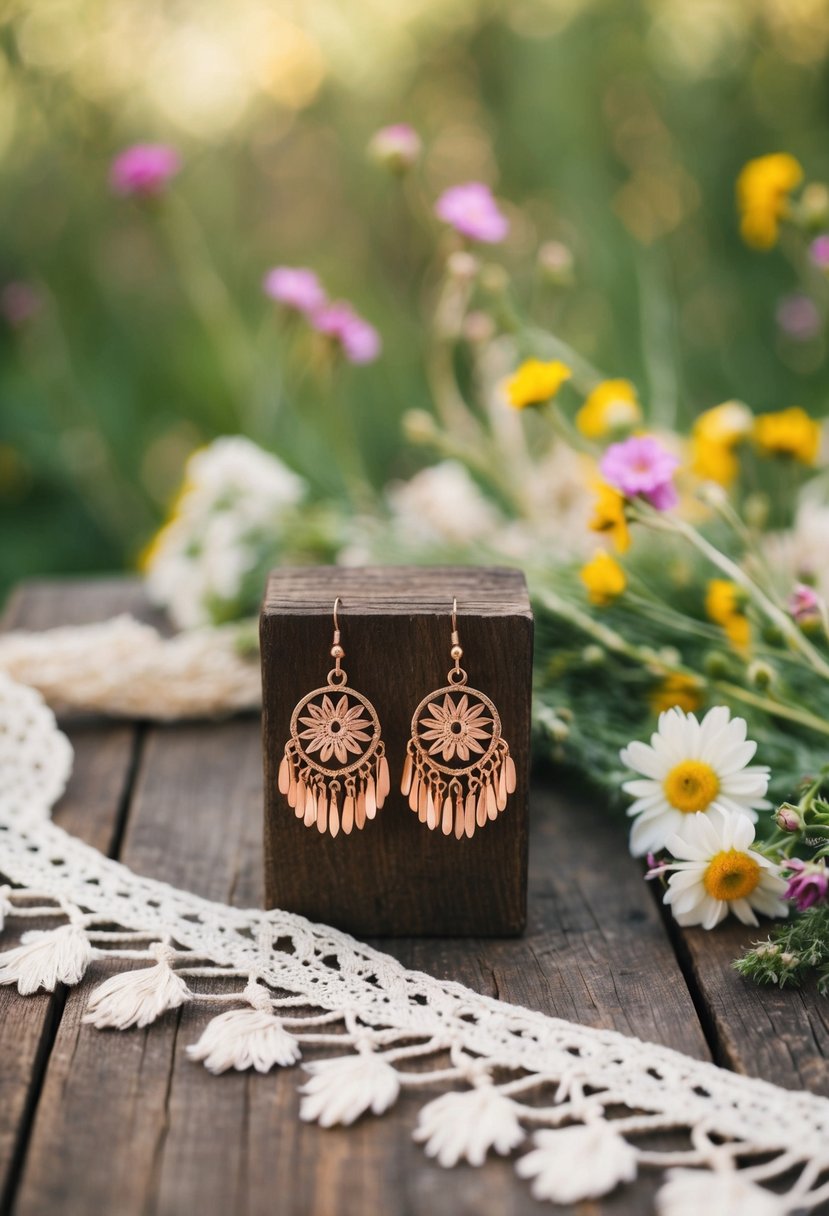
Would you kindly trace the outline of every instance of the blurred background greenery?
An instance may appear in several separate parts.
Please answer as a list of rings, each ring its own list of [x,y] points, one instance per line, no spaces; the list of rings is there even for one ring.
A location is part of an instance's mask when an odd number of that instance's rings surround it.
[[[163,515],[190,450],[219,433],[242,431],[279,453],[326,495],[341,492],[340,457],[355,438],[374,483],[415,470],[423,457],[405,446],[398,424],[405,409],[430,406],[423,360],[423,313],[430,304],[430,202],[451,183],[482,178],[513,208],[511,239],[497,255],[520,277],[543,240],[563,240],[575,252],[575,286],[536,300],[540,316],[609,375],[630,377],[664,422],[738,396],[760,411],[797,403],[824,413],[824,331],[785,312],[797,278],[784,249],[761,255],[741,246],[734,214],[734,180],[744,160],[769,151],[790,150],[813,178],[828,178],[829,9],[823,0],[510,0],[297,0],[13,0],[5,7],[0,44],[0,288],[5,287],[0,325],[0,592],[23,575],[129,567]],[[384,356],[371,367],[344,367],[324,376],[310,372],[300,336],[285,334],[260,286],[265,269],[279,263],[314,266],[334,295],[346,295],[383,334]],[[184,165],[166,198],[144,205],[112,195],[106,180],[111,159],[125,144],[161,140],[178,148]],[[365,146],[375,128],[396,120],[413,123],[427,145],[416,183],[400,184],[367,160]],[[318,406],[333,393],[348,427],[334,435]]]

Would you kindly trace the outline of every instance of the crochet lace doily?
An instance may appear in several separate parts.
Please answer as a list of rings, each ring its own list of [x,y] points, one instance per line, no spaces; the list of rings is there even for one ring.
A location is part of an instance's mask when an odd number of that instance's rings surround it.
[[[477,994],[460,985],[407,970],[394,960],[340,932],[285,912],[242,909],[218,904],[133,873],[61,830],[49,817],[71,771],[72,749],[39,693],[0,674],[0,906],[0,920],[54,917],[54,929],[24,932],[21,943],[0,955],[0,979],[26,993],[78,983],[92,960],[134,959],[135,969],[113,975],[92,992],[84,1020],[101,1029],[143,1026],[188,1001],[212,1001],[221,1009],[187,1052],[212,1071],[294,1065],[304,1056],[302,1118],[328,1127],[389,1110],[403,1088],[425,1091],[414,1136],[441,1165],[481,1164],[490,1151],[510,1156],[536,1197],[566,1204],[606,1194],[647,1167],[667,1171],[655,1203],[662,1216],[772,1216],[810,1210],[829,1197],[829,1101],[807,1093],[786,1091],[614,1032],[586,1028]],[[685,1133],[665,1152],[664,1131]]]

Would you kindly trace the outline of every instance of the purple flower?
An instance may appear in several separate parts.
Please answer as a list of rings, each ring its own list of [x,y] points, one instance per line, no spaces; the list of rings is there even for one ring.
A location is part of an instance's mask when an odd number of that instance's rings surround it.
[[[628,497],[642,496],[659,511],[667,510],[675,506],[678,500],[672,477],[679,464],[678,459],[669,452],[653,436],[633,436],[623,441],[609,445],[601,460],[600,468],[605,481]]]
[[[798,624],[805,625],[812,624],[820,620],[820,599],[815,589],[807,584],[796,583],[787,601],[787,608],[789,613]]]
[[[380,354],[382,347],[380,336],[375,328],[357,313],[347,301],[338,301],[325,305],[311,314],[311,323],[318,332],[332,339],[340,345],[348,361],[357,364],[366,364],[374,361]]]
[[[825,233],[816,237],[812,242],[810,246],[810,253],[811,259],[814,265],[821,270],[825,271],[829,271],[829,233]]]
[[[268,271],[263,281],[263,289],[265,294],[289,309],[305,314],[310,314],[326,305],[326,294],[316,274],[311,269],[280,266]]]
[[[776,310],[776,320],[781,332],[793,341],[804,342],[813,339],[820,333],[822,325],[820,312],[812,298],[803,294],[792,294],[781,299]]]
[[[509,221],[500,211],[489,187],[481,182],[470,182],[449,188],[440,197],[435,206],[435,214],[462,235],[477,241],[494,244],[503,241],[509,232]]]
[[[826,902],[829,891],[829,881],[824,862],[804,862],[798,859],[791,859],[785,863],[787,869],[795,872],[789,876],[785,898],[795,903],[798,910],[802,912],[817,904]]]
[[[133,145],[125,149],[113,160],[110,170],[110,186],[115,193],[122,195],[154,196],[160,194],[167,182],[178,172],[181,166],[180,158],[176,150],[168,145],[147,143]]]
[[[400,123],[384,127],[375,132],[369,143],[369,154],[379,163],[396,172],[404,172],[413,166],[419,158],[422,147],[422,142],[416,130],[408,124]]]
[[[0,291],[0,313],[11,328],[18,329],[22,327],[36,316],[42,307],[42,300],[36,288],[31,284],[22,280],[7,282]]]

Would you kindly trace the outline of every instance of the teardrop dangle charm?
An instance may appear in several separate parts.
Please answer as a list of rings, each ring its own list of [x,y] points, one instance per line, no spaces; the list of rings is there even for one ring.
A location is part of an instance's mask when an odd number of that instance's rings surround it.
[[[455,665],[447,676],[448,684],[425,696],[414,712],[401,783],[401,792],[408,796],[409,806],[428,827],[459,839],[473,837],[475,830],[498,818],[516,787],[515,765],[502,733],[500,716],[493,702],[486,694],[469,686],[467,674],[460,666],[462,652],[457,627],[457,600],[453,603],[450,653]]]
[[[344,657],[337,617],[338,597],[334,606],[334,634],[331,652],[336,664],[327,677],[327,684],[305,695],[292,711],[290,733],[278,771],[278,788],[304,825],[335,837],[341,832],[348,836],[354,828],[359,830],[381,809],[389,790],[388,766],[378,715],[368,697],[347,686],[348,678],[341,664]]]

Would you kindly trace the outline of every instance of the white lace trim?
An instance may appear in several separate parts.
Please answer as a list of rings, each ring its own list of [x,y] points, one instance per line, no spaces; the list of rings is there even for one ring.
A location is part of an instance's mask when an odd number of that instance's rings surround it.
[[[607,1193],[645,1167],[670,1170],[656,1203],[662,1216],[706,1209],[712,1214],[775,1216],[811,1209],[829,1197],[822,1173],[829,1169],[829,1101],[805,1092],[787,1091],[610,1031],[586,1028],[476,994],[465,987],[404,969],[398,962],[342,933],[282,911],[238,910],[136,875],[61,830],[49,817],[71,771],[72,749],[38,693],[0,674],[0,874],[0,920],[55,916],[57,929],[23,935],[22,944],[0,955],[0,983],[16,983],[22,993],[79,982],[91,960],[133,958],[139,968],[109,977],[92,993],[85,1020],[100,1028],[148,1025],[164,1012],[193,1000],[227,1005],[188,1052],[215,1073],[230,1068],[288,1066],[310,1052],[300,1117],[327,1127],[390,1109],[402,1088],[443,1090],[422,1108],[415,1137],[441,1165],[481,1164],[489,1152],[516,1155],[516,1173],[529,1181],[535,1196],[566,1204]],[[648,1138],[670,1128],[688,1132],[685,1148],[663,1152]],[[782,1195],[761,1184],[779,1184],[784,1174],[796,1179]]]

